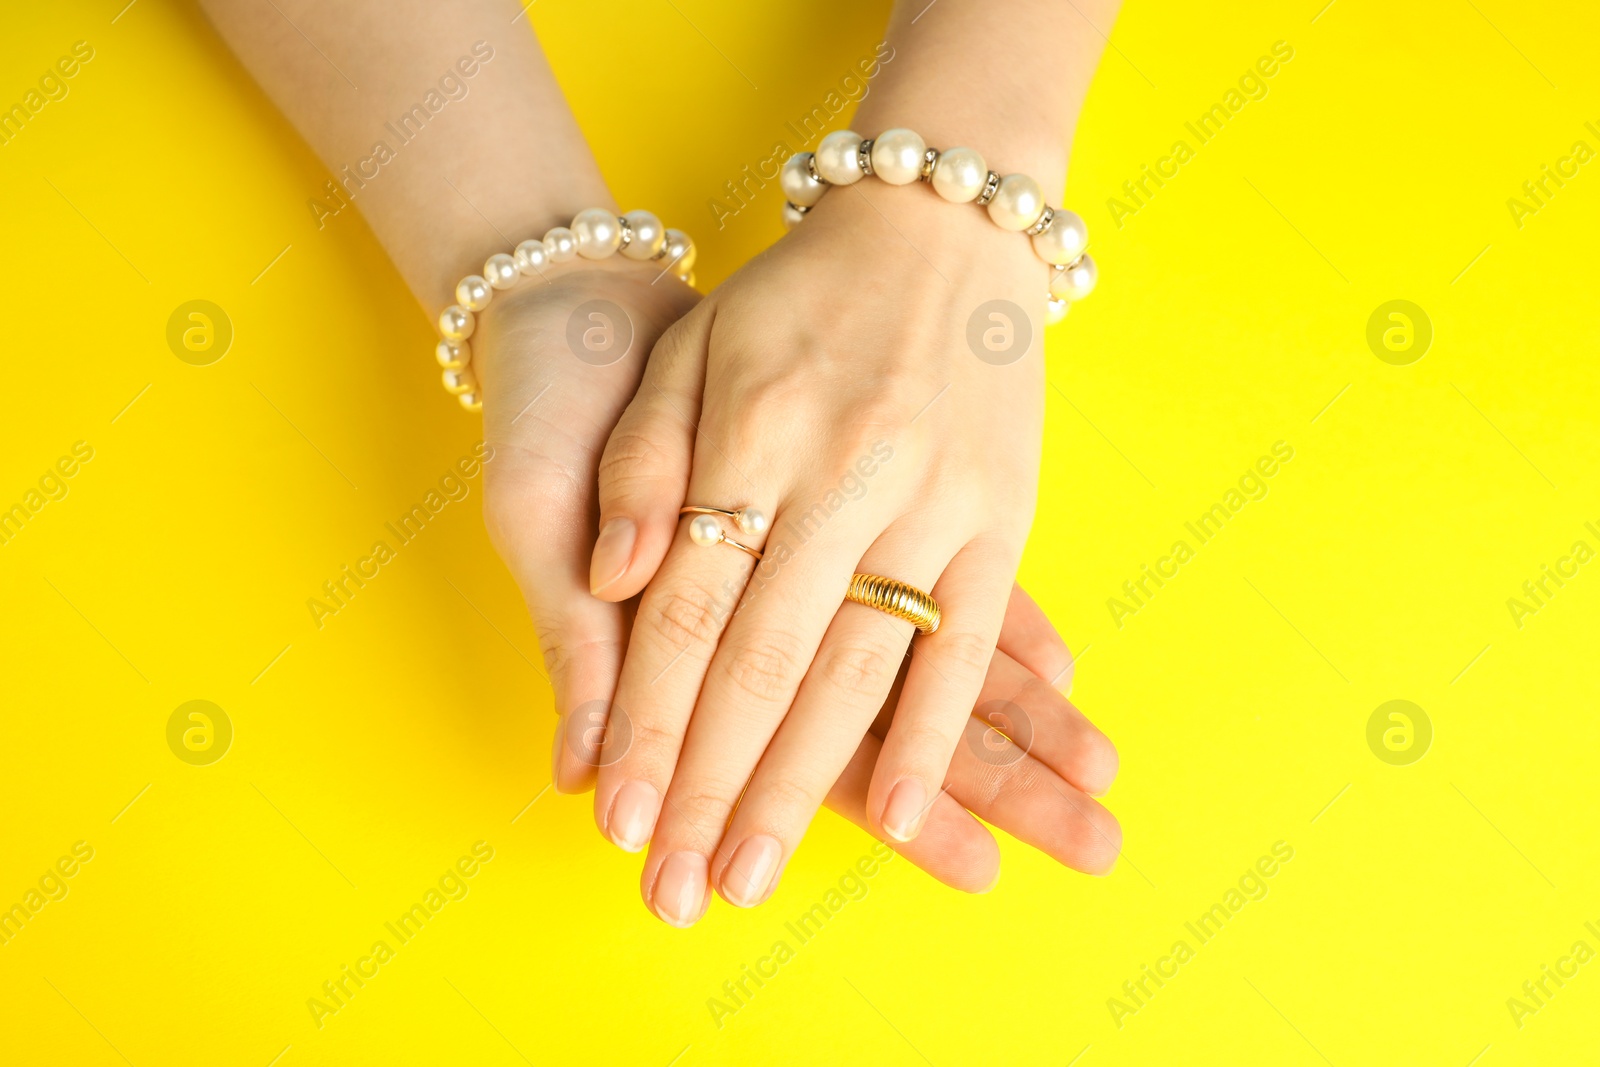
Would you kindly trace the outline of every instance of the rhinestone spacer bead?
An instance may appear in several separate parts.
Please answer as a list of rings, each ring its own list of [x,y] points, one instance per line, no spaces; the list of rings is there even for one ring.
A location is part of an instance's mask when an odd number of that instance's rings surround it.
[[[988,174],[982,191],[974,202],[980,206],[986,206],[991,202],[997,193],[1001,179],[1000,175],[991,169]]]

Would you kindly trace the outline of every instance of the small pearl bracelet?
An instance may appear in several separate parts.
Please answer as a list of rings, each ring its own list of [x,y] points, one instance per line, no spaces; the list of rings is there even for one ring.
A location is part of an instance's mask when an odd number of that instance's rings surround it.
[[[579,211],[569,227],[553,227],[541,238],[522,241],[511,254],[497,252],[486,260],[483,273],[465,276],[455,287],[456,303],[444,309],[437,322],[443,338],[436,347],[436,358],[443,371],[443,387],[468,411],[482,410],[478,384],[469,367],[471,351],[467,342],[476,327],[475,313],[487,308],[495,291],[511,289],[525,276],[543,275],[545,267],[578,259],[600,260],[620,251],[624,257],[638,261],[665,262],[663,273],[669,271],[692,287],[696,249],[691,239],[682,231],[664,227],[660,219],[649,211],[632,211],[620,217],[601,207]]]
[[[852,131],[836,131],[825,136],[814,153],[797,153],[785,163],[779,179],[787,200],[782,212],[786,227],[792,229],[823,196],[831,185],[850,185],[866,176],[875,176],[895,186],[927,181],[942,198],[955,203],[977,202],[1000,228],[1029,235],[1035,253],[1051,267],[1048,321],[1053,324],[1065,316],[1070,305],[1093,291],[1097,273],[1093,260],[1084,252],[1088,241],[1086,225],[1076,213],[1047,206],[1040,183],[1025,174],[1000,175],[989,169],[980,153],[970,148],[933,149],[913,130],[896,127],[869,141]]]

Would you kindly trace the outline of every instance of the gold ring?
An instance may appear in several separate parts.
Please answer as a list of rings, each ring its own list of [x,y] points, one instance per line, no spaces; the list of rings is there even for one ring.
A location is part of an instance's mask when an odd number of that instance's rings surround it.
[[[845,596],[847,601],[864,605],[894,617],[913,623],[918,631],[925,635],[934,633],[941,623],[941,608],[931,596],[908,584],[886,577],[857,573],[853,575]]]
[[[763,512],[753,507],[745,507],[732,510],[703,506],[690,505],[680,508],[680,516],[691,514],[698,516],[690,523],[690,537],[694,543],[704,546],[727,544],[749,554],[758,561],[762,559],[762,551],[728,537],[716,517],[725,517],[734,520],[744,534],[759,535],[767,529],[767,518]]]

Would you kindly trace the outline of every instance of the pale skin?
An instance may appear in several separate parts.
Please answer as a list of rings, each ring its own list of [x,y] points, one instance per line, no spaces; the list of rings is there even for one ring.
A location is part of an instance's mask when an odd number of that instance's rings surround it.
[[[797,231],[703,300],[673,276],[620,257],[565,267],[497,298],[471,342],[484,396],[486,521],[532,612],[556,694],[555,785],[567,793],[595,786],[596,822],[620,846],[649,849],[640,885],[647,905],[666,922],[692,925],[715,891],[742,907],[766,900],[821,803],[855,821],[950,886],[981,892],[998,878],[998,850],[977,814],[1079,871],[1105,872],[1121,847],[1117,821],[1091,797],[1109,787],[1118,762],[1112,745],[1054,686],[1071,677],[1071,654],[1014,578],[1032,514],[1043,412],[1042,343],[1006,368],[977,361],[965,345],[966,318],[980,302],[1003,297],[1031,311],[1039,337],[1046,272],[1020,236],[996,230],[976,208],[943,203],[926,188],[865,184],[833,191]],[[431,320],[486,257],[592,206],[617,208],[538,46],[512,4],[488,0],[320,5],[259,0],[202,0],[209,17],[268,95],[333,172],[368,155],[384,127],[482,39],[494,52],[465,82],[469,89],[353,199]],[[1099,0],[1063,14],[1050,0],[943,0],[897,9],[887,38],[894,50],[852,124],[865,135],[909,125],[934,145],[978,147],[996,170],[1030,172],[1058,202],[1075,117],[1097,56],[1115,4]],[[755,563],[731,547],[691,545],[676,512],[684,502],[759,506],[775,519],[765,545],[789,544],[782,566],[730,608]],[[911,626],[841,599],[852,570],[889,575],[931,591],[945,609],[941,630],[910,645]],[[604,368],[574,359],[563,336],[573,308],[592,297],[618,303],[637,331],[629,356]],[[791,521],[884,441],[892,451],[863,494],[803,539]],[[613,721],[602,755],[575,741],[595,708],[626,712],[629,747]],[[988,728],[998,700],[1033,724],[1026,747]]]

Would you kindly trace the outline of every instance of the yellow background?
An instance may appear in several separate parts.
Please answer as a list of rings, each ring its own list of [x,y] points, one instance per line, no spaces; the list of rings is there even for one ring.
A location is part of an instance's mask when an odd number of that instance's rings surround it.
[[[1117,24],[1081,122],[1067,199],[1091,224],[1101,290],[1049,336],[1050,402],[1042,502],[1022,577],[1080,651],[1075,697],[1120,745],[1123,772],[1108,801],[1126,828],[1125,858],[1108,880],[1081,878],[1007,839],[998,890],[964,897],[895,861],[720,1030],[705,1005],[870,847],[863,833],[824,814],[769,905],[746,913],[718,904],[692,933],[668,929],[638,903],[637,865],[594,832],[588,798],[547,794],[550,700],[529,618],[477,520],[478,481],[320,632],[304,604],[470,450],[478,427],[439,391],[430,329],[357,216],[316,229],[304,204],[327,176],[192,10],[159,1],[10,5],[0,39],[0,102],[13,102],[78,39],[96,56],[0,155],[10,339],[0,422],[0,502],[9,507],[79,439],[96,455],[0,554],[4,663],[0,903],[10,904],[79,839],[96,855],[0,954],[0,1061],[79,1064],[632,1063],[1446,1064],[1575,1063],[1600,1040],[1600,964],[1592,962],[1519,1030],[1505,1002],[1600,922],[1594,662],[1600,565],[1590,564],[1519,630],[1505,603],[1600,521],[1594,258],[1600,164],[1592,162],[1519,230],[1505,202],[1600,122],[1591,6],[1478,0],[1130,4]],[[707,288],[779,235],[775,186],[719,233],[704,204],[873,48],[887,5],[543,0],[530,12],[620,200],[689,221]],[[479,839],[496,849],[471,886],[319,1031],[305,1004]],[[1105,603],[1280,439],[1296,458],[1145,607],[1117,628]],[[1118,230],[1105,204],[1281,39],[1296,53],[1228,126]],[[1115,1026],[1107,1004],[1280,839],[1296,858],[1137,1014]],[[168,315],[191,298],[217,302],[235,325],[231,352],[206,368],[179,362],[164,341]],[[1364,338],[1372,310],[1395,298],[1424,307],[1436,331],[1431,351],[1408,367],[1380,362]],[[1415,701],[1433,722],[1432,750],[1412,766],[1387,766],[1366,745],[1367,718],[1390,699]],[[166,746],[167,717],[192,698],[225,708],[236,737],[220,763],[186,766]],[[1087,32],[1066,5],[1056,32]]]

